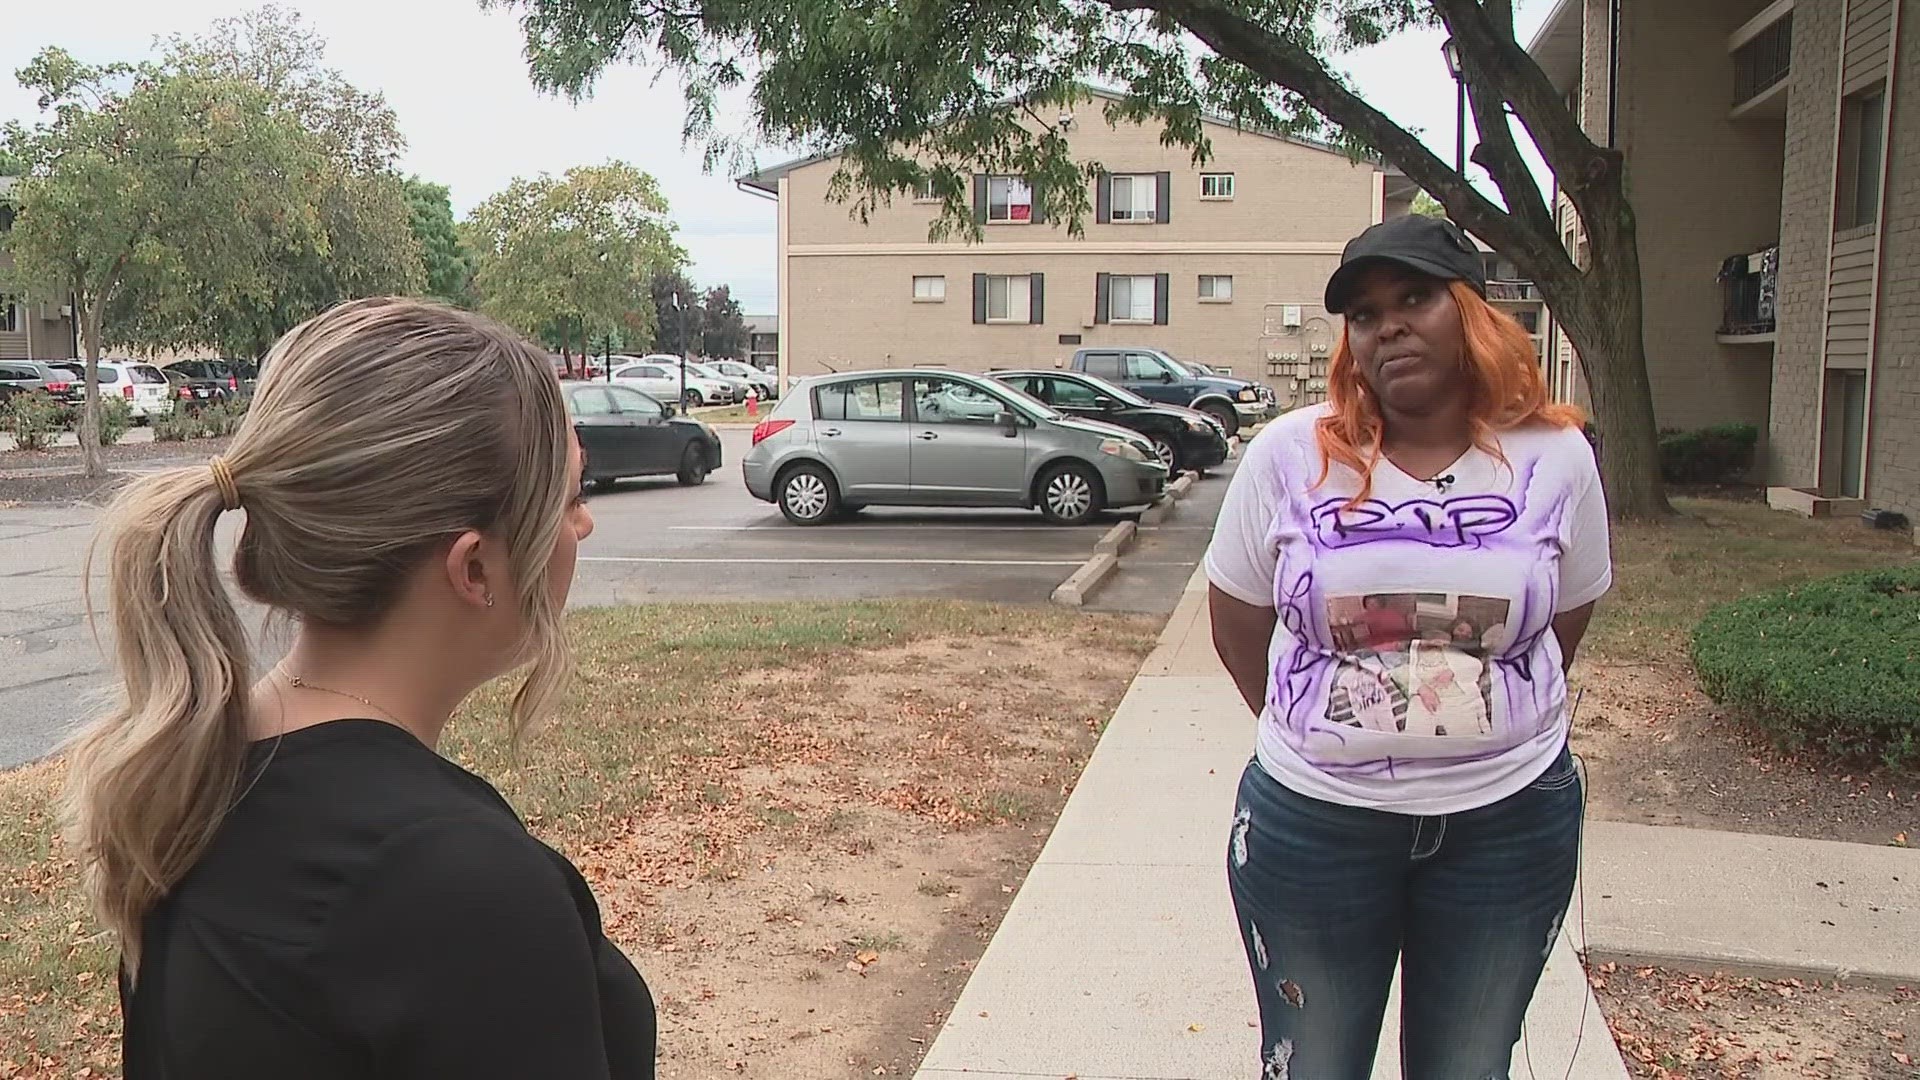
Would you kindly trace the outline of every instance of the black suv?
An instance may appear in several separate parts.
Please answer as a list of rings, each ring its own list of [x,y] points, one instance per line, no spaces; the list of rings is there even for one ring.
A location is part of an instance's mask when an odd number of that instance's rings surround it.
[[[1228,454],[1227,434],[1222,424],[1207,413],[1179,406],[1155,403],[1098,377],[1075,372],[1044,370],[994,371],[989,375],[1067,415],[1119,425],[1142,434],[1152,443],[1157,456],[1173,474],[1187,469],[1202,473],[1225,462]]]

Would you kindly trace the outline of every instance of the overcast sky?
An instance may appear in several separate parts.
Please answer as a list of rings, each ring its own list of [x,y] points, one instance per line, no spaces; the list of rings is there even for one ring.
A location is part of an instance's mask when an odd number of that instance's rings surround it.
[[[290,4],[330,41],[328,61],[361,88],[384,92],[409,143],[402,168],[448,186],[458,215],[517,177],[616,158],[634,163],[659,178],[693,262],[693,277],[704,285],[727,283],[750,313],[772,312],[775,298],[775,214],[772,202],[738,191],[729,176],[703,173],[698,148],[682,148],[679,133],[682,109],[676,85],[639,70],[615,70],[600,82],[593,99],[579,105],[535,92],[526,74],[516,22],[511,15],[480,11],[476,0],[294,0]],[[61,0],[49,3],[11,3],[0,38],[0,120],[34,121],[37,103],[11,77],[41,47],[60,44],[84,61],[103,62],[148,57],[155,36],[200,32],[214,19],[258,7],[254,0]],[[1393,118],[1418,130],[1444,160],[1452,157],[1455,94],[1434,34],[1408,34],[1343,61],[1365,96]],[[1552,7],[1551,0],[1519,0],[1519,37],[1524,44]],[[777,149],[761,153],[763,166],[785,159]]]

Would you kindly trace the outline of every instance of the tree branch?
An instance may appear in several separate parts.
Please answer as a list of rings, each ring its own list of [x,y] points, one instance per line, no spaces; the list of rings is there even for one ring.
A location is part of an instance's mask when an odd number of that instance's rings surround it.
[[[1461,49],[1460,57],[1479,141],[1470,158],[1484,167],[1499,188],[1509,211],[1535,232],[1553,236],[1557,233],[1552,214],[1541,195],[1537,181],[1515,145],[1502,92],[1477,53]],[[1511,0],[1486,0],[1487,9],[1497,25],[1510,37],[1512,24]]]
[[[1537,262],[1566,261],[1553,228],[1535,232],[1534,224],[1502,210],[1410,133],[1348,89],[1305,49],[1271,32],[1217,0],[1103,0],[1115,10],[1152,9],[1175,20],[1215,51],[1272,83],[1297,93],[1315,109],[1359,138],[1439,200],[1458,224],[1504,252]]]
[[[1509,8],[1505,32],[1493,13],[1478,0],[1432,0],[1465,55],[1478,60],[1476,76],[1510,103],[1559,184],[1585,217],[1589,216],[1586,195],[1589,184],[1608,174],[1619,175],[1619,152],[1594,145],[1541,68],[1512,37]]]

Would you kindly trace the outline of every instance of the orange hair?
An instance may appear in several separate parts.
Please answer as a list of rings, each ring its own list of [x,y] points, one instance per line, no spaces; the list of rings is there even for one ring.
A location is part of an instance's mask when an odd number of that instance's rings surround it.
[[[1506,463],[1496,440],[1496,434],[1534,421],[1557,427],[1580,427],[1586,414],[1576,405],[1549,402],[1536,351],[1526,330],[1512,317],[1489,304],[1470,286],[1458,280],[1446,284],[1461,316],[1464,344],[1462,370],[1474,385],[1469,416],[1473,445]],[[1364,501],[1371,495],[1373,468],[1382,455],[1384,423],[1381,411],[1353,356],[1344,326],[1330,361],[1328,384],[1331,413],[1316,422],[1316,439],[1324,463],[1315,488],[1324,483],[1335,461],[1351,468],[1361,476],[1361,487],[1348,506]]]

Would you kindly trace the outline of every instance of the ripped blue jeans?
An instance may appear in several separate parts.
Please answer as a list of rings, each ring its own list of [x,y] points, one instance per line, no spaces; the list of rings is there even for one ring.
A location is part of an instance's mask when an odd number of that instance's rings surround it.
[[[1583,803],[1581,781],[1566,750],[1533,785],[1493,805],[1444,816],[1418,817],[1327,803],[1290,791],[1253,762],[1242,776],[1228,862],[1232,895],[1255,984],[1262,1031],[1262,1080],[1369,1080],[1396,961],[1402,965],[1401,1054],[1404,1080],[1505,1080],[1528,1006],[1566,911],[1577,869]]]

